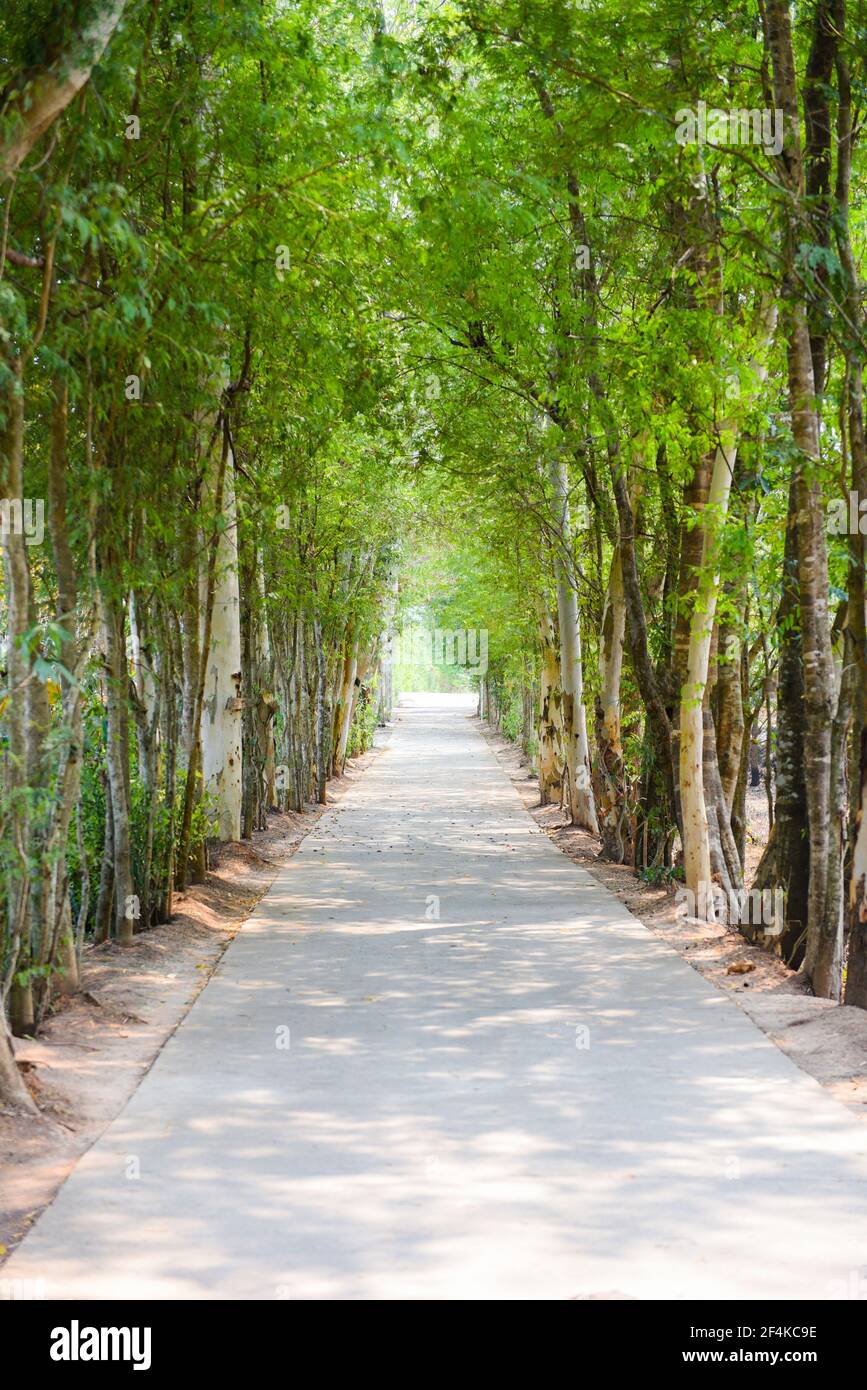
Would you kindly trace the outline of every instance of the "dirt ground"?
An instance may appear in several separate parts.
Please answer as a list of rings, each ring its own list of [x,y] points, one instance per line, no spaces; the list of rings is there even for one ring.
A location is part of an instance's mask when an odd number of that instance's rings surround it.
[[[112,943],[85,947],[82,957],[82,992],[68,999],[60,998],[37,1039],[17,1039],[16,1055],[41,1112],[37,1118],[0,1111],[0,1265],[54,1195],[79,1156],[91,1146],[124,1105],[213,972],[224,950],[326,808],[309,804],[304,814],[271,812],[266,830],[254,834],[252,841],[218,847],[205,882],[176,897],[173,921],[138,935],[128,949]],[[382,750],[382,741],[373,750],[348,763],[345,777],[328,784],[329,805],[337,802]]]
[[[738,931],[676,916],[675,886],[644,883],[632,868],[599,861],[597,838],[569,825],[559,806],[539,806],[538,782],[520,748],[478,720],[474,720],[521,795],[527,809],[558,847],[613,892],[642,923],[688,960],[691,966],[734,998],[778,1047],[858,1114],[867,1119],[867,1011],[849,1006],[841,1006],[805,993],[803,983],[784,963],[764,949],[748,944]],[[764,789],[760,787],[748,793],[747,876],[749,882],[768,836],[768,812]]]

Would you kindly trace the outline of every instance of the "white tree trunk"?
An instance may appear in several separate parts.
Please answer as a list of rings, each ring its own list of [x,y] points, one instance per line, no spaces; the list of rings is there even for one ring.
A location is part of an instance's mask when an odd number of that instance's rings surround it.
[[[541,804],[559,803],[562,792],[563,760],[562,721],[562,693],[560,689],[560,668],[553,621],[546,600],[540,597],[537,602],[537,611],[541,652],[540,691],[538,723],[538,773]]]
[[[383,624],[378,651],[377,722],[380,726],[387,724],[391,719],[394,703],[394,649],[395,623],[399,593],[398,577],[396,571],[389,577],[388,590],[384,603]]]
[[[738,417],[734,415],[717,425],[717,443],[705,515],[701,523],[704,530],[701,569],[694,607],[691,616],[686,678],[681,691],[679,775],[683,828],[685,886],[694,895],[698,914],[711,920],[716,916],[711,879],[710,851],[703,771],[703,707],[719,588],[719,547],[727,515],[739,433]],[[776,323],[776,307],[766,302],[760,313],[761,330],[758,346],[762,352],[771,339]],[[756,385],[767,375],[766,363],[751,363]],[[745,393],[737,387],[734,392],[735,401],[742,404],[753,392]]]
[[[727,421],[720,431],[720,443],[716,449],[707,506],[701,573],[690,625],[687,672],[681,692],[679,774],[683,828],[684,871],[686,887],[695,897],[698,915],[713,921],[715,915],[711,882],[710,849],[703,777],[703,707],[719,585],[718,556],[720,535],[725,521],[736,454],[737,432],[733,421]]]
[[[339,710],[339,726],[334,768],[336,775],[342,775],[345,766],[346,754],[355,701],[355,683],[358,670],[358,658],[359,644],[357,638],[352,638],[346,654],[343,671]]]
[[[124,608],[121,600],[112,600],[103,593],[99,596],[105,657],[107,731],[106,755],[109,792],[112,806],[113,852],[115,892],[114,899],[116,935],[120,944],[129,945],[133,942],[137,915],[131,854],[130,821],[125,732],[123,714],[128,678],[128,664],[124,639]]]
[[[619,546],[615,546],[611,561],[599,642],[599,662],[601,689],[596,714],[596,806],[602,839],[601,856],[610,862],[623,863],[629,847],[623,836],[623,828],[627,821],[627,794],[621,734],[620,693],[626,620],[625,599]]]
[[[239,841],[241,832],[242,786],[241,641],[234,461],[229,447],[223,483],[222,510],[225,525],[218,539],[210,648],[205,657],[207,665],[201,730],[202,770],[205,789],[214,798],[220,840]]]
[[[603,726],[608,744],[619,756],[622,752],[620,710],[620,692],[626,620],[626,612],[619,547],[615,547],[612,558],[604,609],[600,645],[601,702],[603,714]]]
[[[128,607],[130,630],[128,655],[133,668],[133,676],[138,696],[145,709],[149,726],[153,723],[158,697],[156,679],[150,659],[143,647],[139,621],[137,615],[137,600],[134,591],[129,592]]]
[[[568,783],[569,809],[572,823],[598,835],[598,825],[590,776],[590,761],[583,693],[583,674],[580,623],[576,589],[570,572],[573,541],[565,460],[558,452],[549,460],[549,473],[554,492],[555,519],[558,535],[553,548],[553,563],[556,586],[560,636],[560,683],[563,696],[563,733]]]
[[[260,550],[257,554],[257,582],[260,609],[256,630],[259,673],[261,679],[270,681],[273,676],[272,648],[267,609],[264,558]],[[265,804],[266,808],[275,807],[277,799],[276,778],[276,748],[273,717],[264,728],[260,727],[260,732],[264,745],[264,768],[263,772]]]
[[[80,972],[69,898],[67,893],[64,900],[62,911],[61,933],[58,951],[58,963],[64,970],[57,978],[56,987],[59,994],[69,996],[78,992],[80,988]]]
[[[390,638],[386,637],[380,649],[377,695],[377,723],[381,726],[386,725],[391,719],[394,701],[394,666]]]

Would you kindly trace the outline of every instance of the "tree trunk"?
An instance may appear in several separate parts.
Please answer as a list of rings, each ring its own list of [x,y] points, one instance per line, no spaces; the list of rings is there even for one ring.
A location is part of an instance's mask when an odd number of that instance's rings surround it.
[[[596,726],[597,757],[595,772],[597,791],[597,804],[602,836],[601,858],[619,864],[630,859],[630,847],[622,838],[627,809],[626,785],[621,736],[620,693],[626,614],[619,547],[615,546],[612,557],[603,616],[599,655],[601,690],[598,704]]]
[[[676,740],[679,771],[678,785],[681,813],[685,885],[710,916],[715,916],[710,841],[704,790],[703,729],[704,700],[716,604],[718,540],[706,520],[698,520],[684,537],[681,571],[680,597],[682,602],[687,588],[698,579],[690,620],[682,617],[678,629],[683,669]],[[712,513],[725,514],[734,458],[727,455],[725,445],[734,443],[731,435],[715,452],[708,484],[706,463],[703,459],[687,492],[687,501],[702,517],[709,507]]]
[[[538,770],[540,805],[559,804],[562,796],[562,780],[564,759],[562,737],[562,693],[560,689],[560,665],[553,621],[546,601],[540,597],[537,601],[537,608],[541,654],[540,695],[538,725]]]
[[[57,988],[60,995],[69,996],[78,992],[80,988],[79,966],[69,898],[67,893],[64,898],[61,916],[58,956],[58,963],[62,969],[57,981]]]
[[[731,815],[741,768],[745,732],[741,660],[741,643],[737,631],[727,622],[722,622],[719,629],[719,651],[715,692],[716,717],[715,724],[719,774],[726,805]]]
[[[830,861],[837,848],[831,842],[832,788],[832,722],[836,713],[837,695],[828,610],[828,576],[824,510],[817,474],[820,456],[814,360],[809,330],[807,296],[796,274],[796,259],[809,219],[805,205],[798,100],[788,0],[768,0],[766,15],[776,105],[784,112],[785,142],[778,168],[786,187],[783,261],[789,404],[794,441],[798,456],[793,477],[798,513],[798,570],[803,654],[806,738],[804,747],[809,838],[809,876],[806,953],[803,967],[816,995],[839,998],[842,968],[841,902],[836,898],[841,875]],[[816,10],[816,23],[824,23],[824,11]]]
[[[0,1007],[0,1104],[10,1109],[33,1114],[38,1113],[37,1108],[24,1082],[15,1060],[12,1037],[7,1024],[4,1010]]]
[[[110,938],[113,908],[115,880],[114,875],[114,837],[111,794],[107,773],[103,775],[104,805],[105,809],[103,849],[101,863],[100,881],[95,912],[94,935],[97,943],[103,943]]]
[[[205,666],[205,690],[200,729],[203,782],[206,790],[214,800],[218,837],[224,841],[237,841],[241,838],[242,786],[242,741],[241,690],[242,672],[237,527],[233,455],[230,444],[225,440],[218,477],[212,473],[210,494],[221,522],[216,541],[210,640],[206,650],[203,644]]]
[[[352,717],[355,685],[358,666],[358,639],[351,630],[347,634],[338,697],[335,707],[333,742],[334,746],[332,772],[333,776],[341,776],[344,770],[348,740]]]
[[[6,1019],[6,1011],[18,964],[19,948],[27,927],[29,891],[27,864],[28,818],[25,791],[27,744],[26,713],[26,686],[30,676],[30,657],[21,639],[27,630],[29,598],[29,574],[25,538],[11,526],[4,528],[3,541],[7,615],[7,640],[6,655],[8,699],[6,714],[7,747],[6,758],[6,791],[9,807],[6,829],[18,865],[6,875],[6,900],[8,931],[6,942],[5,971],[0,987],[0,1104],[33,1113],[36,1109],[15,1062],[12,1041]],[[20,357],[6,359],[9,381],[2,404],[4,421],[0,430],[0,499],[23,498],[23,433],[24,423]]]
[[[125,703],[128,684],[127,662],[123,634],[123,608],[118,600],[102,593],[100,597],[105,660],[107,716],[107,764],[109,793],[111,798],[113,843],[115,928],[118,941],[121,945],[130,945],[133,940],[136,910],[131,857],[128,788],[128,754],[122,708]]]
[[[74,634],[78,586],[69,534],[66,475],[68,465],[67,448],[68,395],[65,383],[57,380],[53,391],[48,478],[48,518],[58,587],[56,616],[58,627],[67,634],[60,642],[60,660],[73,679],[62,678],[62,715],[67,736],[57,772],[53,807],[46,845],[51,877],[46,913],[46,928],[65,951],[65,972],[60,981],[61,992],[68,994],[78,987],[78,965],[71,914],[66,853],[73,812],[80,799],[82,757],[84,745],[82,676],[93,636],[90,624],[77,643]],[[49,966],[54,963],[50,952],[41,963]]]
[[[615,459],[611,459],[610,468],[619,524],[619,547],[625,604],[627,642],[630,659],[650,726],[645,735],[645,747],[652,756],[652,767],[648,764],[644,784],[644,813],[655,812],[654,837],[661,856],[666,857],[679,810],[676,786],[673,730],[658,677],[650,653],[646,616],[637,566],[634,511],[623,470]]]
[[[577,595],[571,571],[573,563],[573,543],[566,466],[562,454],[556,453],[550,457],[549,471],[554,497],[556,536],[552,552],[558,611],[560,643],[560,684],[562,695],[563,733],[570,818],[572,823],[597,835],[599,831],[590,774],[590,762],[584,701],[580,622]]]
[[[773,829],[754,878],[754,889],[783,889],[785,908],[785,926],[781,935],[769,937],[758,929],[747,929],[744,934],[756,943],[770,945],[790,967],[798,969],[803,961],[806,941],[809,859],[805,850],[808,840],[804,748],[804,685],[802,652],[800,639],[797,565],[799,521],[794,481],[790,485],[781,598],[776,622],[780,633],[780,659],[777,704],[776,799]]]
[[[41,136],[53,123],[87,82],[93,69],[99,61],[125,9],[125,0],[80,0],[67,18],[66,32],[69,36],[59,49],[46,35],[44,46],[51,60],[42,68],[25,70],[10,83],[0,112],[4,133],[0,148],[0,172],[7,177],[13,175]]]
[[[326,710],[326,675],[324,650],[316,589],[314,584],[313,628],[316,670],[315,714],[314,725],[314,738],[316,769],[316,799],[321,804],[327,804],[328,751],[326,744],[327,715]]]
[[[867,868],[867,671],[867,625],[865,621],[865,537],[859,532],[849,536],[848,608],[846,632],[847,661],[854,666],[853,716],[855,729],[849,836],[851,860],[848,912],[848,948],[844,1002],[867,1009],[867,904],[865,900],[865,872]],[[852,150],[852,98],[848,59],[841,45],[835,53],[839,98],[837,132],[836,216],[834,228],[845,279],[844,305],[850,324],[857,326],[864,321],[860,311],[863,290],[851,242],[849,214]],[[853,334],[846,342],[845,400],[852,487],[860,500],[867,496],[867,444],[865,440],[863,393],[863,363],[860,345]],[[839,4],[838,27],[845,30],[845,7]]]
[[[867,1008],[867,726],[862,726],[860,733],[860,778],[857,799],[853,797],[855,808],[855,840],[852,860],[849,917],[849,947],[846,978],[845,1003]]]
[[[681,570],[681,599],[685,597],[684,587],[691,579],[692,561],[697,559],[697,583],[686,635],[679,629],[681,651],[685,643],[685,666],[681,688],[679,730],[679,775],[685,879],[687,887],[711,911],[715,886],[722,889],[728,902],[730,893],[743,887],[741,866],[731,831],[730,804],[719,775],[715,731],[707,701],[709,669],[720,581],[719,556],[737,457],[738,417],[732,408],[727,417],[717,423],[715,448],[704,501],[706,464],[698,468],[694,482],[695,504],[699,516],[689,542],[689,565]],[[776,323],[776,306],[763,302],[759,316],[757,346],[760,359],[751,364],[755,381],[762,381],[767,372],[763,357]],[[740,386],[732,389],[733,405],[743,410],[745,393]]]

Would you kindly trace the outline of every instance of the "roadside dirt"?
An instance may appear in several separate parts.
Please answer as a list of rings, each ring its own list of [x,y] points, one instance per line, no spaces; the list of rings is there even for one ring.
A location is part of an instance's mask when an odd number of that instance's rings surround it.
[[[539,807],[538,781],[521,749],[474,716],[470,716],[517,788],[528,811],[557,847],[618,897],[643,924],[689,961],[691,966],[733,998],[780,1049],[854,1111],[867,1120],[867,1011],[807,995],[799,978],[775,956],[746,942],[739,932],[676,915],[676,886],[645,883],[631,867],[609,864],[598,859],[599,843],[594,836],[570,826],[561,808],[554,806]],[[758,788],[748,797],[747,878],[754,872],[767,837],[768,817],[764,789]]]
[[[85,946],[82,958],[82,992],[68,999],[60,998],[38,1038],[16,1041],[16,1055],[41,1114],[32,1118],[0,1110],[0,1265],[52,1198],[75,1163],[117,1115],[212,974],[225,949],[326,808],[311,803],[303,814],[271,812],[266,830],[254,834],[252,841],[218,847],[205,882],[176,897],[173,921],[137,936],[132,946],[124,949],[112,943]],[[328,805],[335,804],[384,748],[387,739],[347,765],[345,776],[328,785]]]

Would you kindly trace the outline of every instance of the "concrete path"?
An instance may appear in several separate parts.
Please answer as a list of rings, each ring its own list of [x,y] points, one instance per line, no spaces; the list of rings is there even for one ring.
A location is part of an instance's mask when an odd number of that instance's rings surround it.
[[[867,1296],[867,1129],[772,1045],[738,1007],[653,936],[583,870],[567,861],[535,825],[457,698],[415,697],[384,752],[336,809],[325,814],[226,953],[218,970],[119,1117],[84,1158],[4,1270],[0,1281],[41,1280],[51,1298],[547,1297],[724,1298]]]

